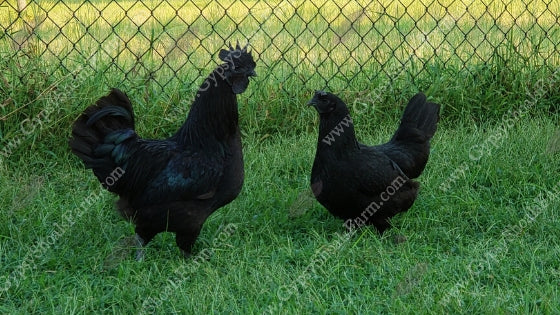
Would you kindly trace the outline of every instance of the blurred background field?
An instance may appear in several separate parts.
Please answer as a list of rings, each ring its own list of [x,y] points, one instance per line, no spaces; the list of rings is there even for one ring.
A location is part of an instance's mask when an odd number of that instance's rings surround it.
[[[71,104],[61,104],[63,109],[74,112],[115,85],[150,102],[147,111],[167,116],[171,106],[182,115],[205,76],[216,64],[218,51],[230,42],[249,43],[258,59],[258,77],[245,99],[249,105],[241,109],[246,129],[260,133],[307,131],[313,116],[303,114],[301,105],[315,89],[326,89],[342,94],[348,102],[370,103],[370,114],[383,120],[399,113],[403,102],[417,90],[423,90],[444,104],[446,121],[468,118],[475,120],[498,118],[525,95],[529,83],[540,79],[549,80],[560,64],[560,27],[558,21],[559,1],[371,1],[338,2],[325,0],[307,1],[151,1],[52,1],[30,2],[19,13],[16,1],[4,1],[0,6],[0,48],[2,76],[0,83],[5,100],[0,113],[3,122],[2,134],[9,133],[13,124],[22,118],[18,114],[35,115],[37,104],[25,105],[53,85],[85,85],[96,92],[81,98],[82,88],[71,91],[79,98]],[[558,93],[550,93],[538,106],[540,110],[552,110],[553,104],[558,102]],[[93,78],[94,86],[88,82],[71,82],[79,73]]]

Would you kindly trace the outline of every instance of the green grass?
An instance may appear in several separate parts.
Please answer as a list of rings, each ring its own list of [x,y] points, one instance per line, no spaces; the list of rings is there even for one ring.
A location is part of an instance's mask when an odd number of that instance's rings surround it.
[[[525,6],[494,1],[486,7],[480,2],[442,1],[432,2],[425,17],[426,7],[417,1],[352,2],[339,11],[331,1],[296,2],[272,10],[261,1],[237,2],[226,11],[232,18],[219,21],[223,11],[216,2],[203,1],[189,2],[183,7],[150,1],[139,4],[95,1],[95,7],[108,6],[101,20],[90,3],[65,2],[76,15],[59,2],[38,2],[50,12],[42,11],[34,1],[21,19],[0,3],[0,24],[6,34],[0,34],[0,268],[0,313],[153,313],[263,313],[388,313],[392,314],[441,313],[489,314],[512,313],[560,313],[559,179],[560,165],[560,83],[558,49],[560,31],[551,12],[560,12],[557,2],[532,1]],[[225,39],[249,39],[257,57],[258,76],[239,98],[246,173],[244,188],[238,198],[209,218],[196,244],[194,258],[185,262],[180,256],[172,234],[162,233],[149,245],[145,262],[134,261],[133,225],[121,219],[114,209],[114,199],[66,148],[72,121],[88,106],[114,86],[124,89],[133,101],[139,135],[148,138],[163,138],[175,132],[188,112],[193,95],[207,73],[214,67]],[[340,95],[350,107],[360,141],[373,144],[388,140],[408,98],[421,89],[443,108],[428,167],[419,179],[422,188],[413,208],[394,218],[394,227],[381,237],[368,227],[348,237],[339,221],[312,199],[308,187],[318,128],[317,112],[305,106],[314,89],[325,88]],[[32,30],[34,34],[16,54],[13,47]],[[209,24],[198,17],[194,5],[202,7]],[[56,69],[59,56],[68,69]],[[111,26],[116,30],[106,39],[102,37]],[[163,25],[148,16],[150,8]],[[78,43],[74,48],[61,34]],[[101,52],[96,40],[105,39]],[[118,22],[126,9],[128,18]],[[248,9],[254,16],[245,19]]]
[[[150,244],[145,262],[135,262],[132,242],[133,226],[120,218],[113,209],[113,198],[107,191],[100,194],[96,179],[68,152],[55,157],[35,149],[19,163],[15,161],[1,171],[2,218],[0,224],[2,273],[13,285],[0,295],[2,313],[84,313],[97,312],[136,313],[141,310],[143,301],[146,308],[156,307],[159,313],[179,312],[188,313],[261,313],[270,305],[288,313],[442,313],[557,313],[559,294],[559,194],[547,195],[546,191],[560,188],[557,175],[560,170],[557,122],[550,118],[524,117],[509,132],[501,144],[477,161],[469,160],[469,148],[484,141],[499,125],[493,124],[452,127],[443,124],[433,141],[433,151],[427,168],[420,178],[422,189],[414,207],[394,219],[394,228],[380,238],[372,228],[364,228],[351,237],[345,237],[341,221],[331,216],[309,196],[308,186],[311,163],[314,155],[315,133],[308,133],[295,137],[273,136],[261,141],[251,136],[245,138],[246,180],[242,193],[236,200],[209,218],[195,247],[195,259],[187,262],[181,259],[171,234],[161,234]],[[361,134],[361,140],[370,143],[382,142],[389,137],[397,122],[393,121],[379,127],[375,133]],[[439,186],[465,161],[470,168],[443,193]],[[529,211],[542,192],[549,206]],[[85,210],[79,205],[93,193],[94,202]],[[525,219],[527,213],[533,214],[534,220]],[[210,259],[196,258],[196,252]],[[36,247],[42,242],[48,242],[46,247]]]

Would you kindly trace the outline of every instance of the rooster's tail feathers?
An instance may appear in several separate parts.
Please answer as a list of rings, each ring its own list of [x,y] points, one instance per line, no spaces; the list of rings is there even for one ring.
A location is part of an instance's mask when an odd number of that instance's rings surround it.
[[[126,147],[123,143],[130,139],[137,138],[134,128],[134,116],[131,104],[126,94],[117,89],[113,89],[108,95],[101,98],[95,104],[88,107],[79,117],[75,122],[72,129],[72,136],[69,141],[69,145],[73,153],[77,155],[84,163],[87,168],[92,168],[96,176],[101,180],[110,174],[114,169],[122,164],[126,158]]]

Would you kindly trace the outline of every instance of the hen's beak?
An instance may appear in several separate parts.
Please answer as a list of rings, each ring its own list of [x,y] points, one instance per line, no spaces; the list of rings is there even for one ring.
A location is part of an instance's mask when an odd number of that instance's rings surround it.
[[[316,101],[318,95],[321,95],[325,93],[325,92],[318,90],[316,90],[314,95],[312,99],[308,101],[307,106],[309,106],[316,105],[317,101],[317,99]]]
[[[255,71],[256,70],[252,70],[249,74],[248,76],[251,77],[257,77],[257,75]]]
[[[309,106],[314,106],[316,104],[315,97],[312,98],[312,99],[308,101],[306,105]]]

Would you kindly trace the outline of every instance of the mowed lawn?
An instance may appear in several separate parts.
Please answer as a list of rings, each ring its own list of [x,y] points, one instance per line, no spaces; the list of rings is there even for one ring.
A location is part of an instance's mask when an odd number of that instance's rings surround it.
[[[560,33],[553,12],[560,12],[559,3],[535,1],[522,8],[511,3],[466,1],[438,1],[428,8],[416,1],[337,4],[331,1],[265,3],[257,1],[234,2],[231,6],[208,1],[177,3],[94,2],[90,4],[43,2],[44,12],[34,2],[24,16],[38,35],[27,38],[13,12],[0,16],[1,26],[14,23],[0,42],[0,104],[0,313],[13,314],[45,313],[66,314],[114,313],[119,314],[232,314],[441,314],[560,313],[560,116],[560,80],[558,48]],[[217,62],[217,53],[224,45],[224,38],[250,42],[257,60],[257,77],[238,99],[244,147],[246,181],[238,198],[211,216],[205,224],[191,259],[182,259],[172,233],[161,233],[149,244],[144,262],[135,261],[134,226],[120,218],[114,208],[115,197],[101,188],[97,180],[66,147],[72,122],[84,108],[115,86],[127,91],[133,102],[139,135],[150,138],[166,138],[182,124],[196,90]],[[313,199],[308,185],[317,139],[318,119],[315,111],[305,105],[316,88],[338,93],[349,105],[359,140],[372,145],[390,139],[408,98],[420,90],[442,105],[441,122],[432,143],[430,161],[418,180],[422,188],[412,209],[393,218],[394,227],[381,236],[367,226],[352,234]],[[53,70],[61,57],[67,69]],[[28,56],[12,54],[17,46]],[[222,19],[224,9],[232,19]]]
[[[88,313],[92,312],[145,313],[232,313],[374,313],[557,313],[560,281],[559,206],[560,136],[556,122],[549,118],[525,116],[521,119],[494,145],[488,146],[480,156],[479,148],[500,126],[453,126],[443,123],[433,141],[432,157],[420,180],[422,188],[414,207],[394,219],[394,227],[381,238],[373,228],[365,228],[352,235],[346,235],[341,221],[334,218],[312,199],[308,187],[310,170],[316,139],[312,133],[291,137],[274,136],[262,141],[251,137],[245,137],[246,179],[242,194],[236,200],[209,218],[196,244],[194,258],[186,261],[181,258],[172,234],[161,234],[149,245],[145,262],[134,261],[133,226],[121,220],[113,208],[114,197],[101,189],[90,172],[83,170],[79,162],[67,153],[32,152],[21,162],[11,163],[13,169],[2,168],[1,189],[4,214],[1,219],[3,288],[1,309],[3,313]],[[380,126],[374,134],[362,134],[362,140],[373,143],[387,139],[395,125],[394,121]]]

